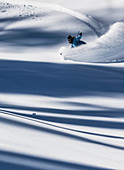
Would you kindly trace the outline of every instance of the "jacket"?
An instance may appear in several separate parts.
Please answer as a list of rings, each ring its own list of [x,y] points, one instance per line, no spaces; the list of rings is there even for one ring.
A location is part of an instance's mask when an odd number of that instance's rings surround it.
[[[73,38],[73,41],[71,45],[71,48],[76,47],[82,44],[83,44],[82,41],[79,40],[83,37],[82,36],[80,33],[78,36]]]

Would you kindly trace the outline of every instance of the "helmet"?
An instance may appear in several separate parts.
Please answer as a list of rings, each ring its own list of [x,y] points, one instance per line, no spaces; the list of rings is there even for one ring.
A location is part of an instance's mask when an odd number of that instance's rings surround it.
[[[70,34],[68,37],[68,42],[71,43],[72,43],[72,40],[73,38]]]
[[[70,35],[69,34],[68,39],[72,39],[72,36]]]

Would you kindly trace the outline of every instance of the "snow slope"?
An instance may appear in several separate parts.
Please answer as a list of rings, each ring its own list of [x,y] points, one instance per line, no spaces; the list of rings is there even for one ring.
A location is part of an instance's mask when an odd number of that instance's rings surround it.
[[[73,49],[66,50],[65,53],[63,50],[64,55],[64,59],[68,59],[77,61],[90,62],[119,62],[124,60],[124,22],[118,22],[114,24],[113,24],[110,29],[107,33],[103,35],[95,41],[92,42],[92,43],[82,46],[79,48],[73,50]]]
[[[57,0],[50,1],[50,0],[5,0],[0,2],[0,169],[5,170],[33,170],[38,169],[49,170],[97,170],[110,169],[123,170],[124,144],[124,65],[123,61],[124,57],[124,31],[123,12],[124,4],[123,0],[109,0],[105,1],[91,0],[84,1],[84,0],[71,1]],[[83,31],[83,40],[87,41],[87,45],[70,50],[66,37],[70,34],[76,35],[78,31]],[[59,56],[58,51],[61,46],[65,46],[64,57]]]

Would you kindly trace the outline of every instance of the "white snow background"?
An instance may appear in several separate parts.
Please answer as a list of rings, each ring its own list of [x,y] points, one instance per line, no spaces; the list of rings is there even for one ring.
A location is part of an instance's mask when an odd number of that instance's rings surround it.
[[[8,0],[0,1],[0,170],[92,170],[106,170],[110,169],[119,170],[124,170],[124,61],[124,0],[67,0]],[[80,30],[83,35],[82,40],[87,41],[86,45],[71,49],[66,37],[70,34],[76,36]],[[60,51],[64,52],[62,56],[58,55]]]

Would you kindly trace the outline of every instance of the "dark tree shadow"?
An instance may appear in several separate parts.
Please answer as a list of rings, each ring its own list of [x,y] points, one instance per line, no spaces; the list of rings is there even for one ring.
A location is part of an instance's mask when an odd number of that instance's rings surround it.
[[[123,79],[124,72],[124,68],[99,66],[74,64],[68,64],[46,63],[42,62],[42,63],[33,62],[15,61],[0,60],[0,92],[3,93],[34,94],[38,95],[42,95],[55,97],[82,96],[88,95],[107,96],[111,96],[116,95],[119,93],[124,94],[124,77]]]
[[[47,29],[42,27],[41,28],[37,27],[33,28],[35,27],[29,28],[30,27],[11,29],[6,29],[6,27],[14,23],[21,21],[28,20],[32,19],[32,15],[28,15],[30,16],[17,16],[0,18],[0,22],[2,25],[0,28],[1,35],[0,36],[0,46],[4,46],[11,47],[13,46],[13,49],[17,47],[20,48],[26,49],[28,47],[47,47],[56,45],[60,44],[65,41],[68,34],[68,32],[62,31],[47,31]],[[41,18],[46,14],[41,14],[43,13],[37,15]],[[35,23],[35,20],[34,21]]]
[[[6,151],[0,151],[0,156],[6,158],[9,158],[9,160],[7,159],[5,161],[1,161],[1,158],[0,161],[0,166],[2,170],[49,170],[47,169],[53,170],[57,169],[58,170],[77,170],[84,170],[82,169],[89,170],[108,170],[110,169],[99,167],[97,167],[89,165],[81,164],[77,164],[72,162],[68,162],[57,160],[51,159],[49,158],[39,157],[17,153]],[[12,161],[15,159],[16,161],[16,163]]]
[[[65,41],[66,37],[67,37],[67,33],[66,33],[62,31],[48,31],[42,30],[38,28],[25,28],[21,29],[12,29],[7,31],[3,34],[0,37],[0,44],[3,45],[3,44],[5,45],[14,46],[14,48],[18,47],[22,48],[23,47],[24,49],[28,47],[45,47],[54,46],[59,44]]]
[[[41,104],[41,107],[18,106],[9,104],[6,104],[0,103],[0,108],[1,108],[0,110],[2,111],[6,111],[3,109],[15,109],[28,111],[32,111],[32,113],[35,112],[40,112],[47,113],[56,114],[56,113],[60,115],[69,115],[67,116],[71,115],[84,116],[88,117],[91,116],[99,117],[103,118],[101,117],[112,118],[123,118],[124,116],[124,109],[109,108],[105,107],[100,107],[103,109],[104,110],[86,110],[82,109],[78,110],[70,110],[54,108],[46,108],[42,106],[42,102]],[[100,108],[99,104],[98,107],[95,105],[94,106],[90,104],[87,104],[83,106],[87,106],[89,108],[94,108],[98,109]]]

